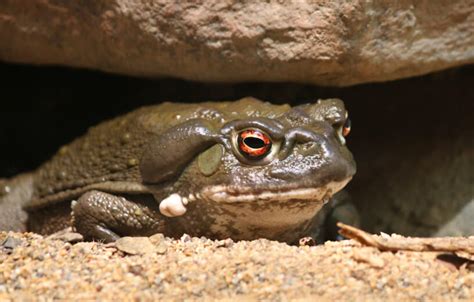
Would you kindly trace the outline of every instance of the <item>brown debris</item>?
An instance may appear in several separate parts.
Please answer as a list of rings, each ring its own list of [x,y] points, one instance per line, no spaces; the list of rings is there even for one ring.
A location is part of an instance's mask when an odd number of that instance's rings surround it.
[[[352,258],[357,261],[360,262],[364,262],[375,268],[380,268],[384,267],[385,263],[385,261],[378,255],[376,254],[377,250],[374,251],[373,249],[361,248],[362,249],[355,250],[353,251]]]
[[[399,235],[385,236],[379,236],[371,234],[357,228],[342,223],[338,223],[339,233],[343,236],[347,238],[353,239],[365,245],[372,246],[384,251],[397,251],[401,250],[422,252],[426,251],[439,252],[450,252],[457,253],[462,252],[474,255],[474,236],[468,237],[449,237],[427,238],[418,238],[404,237]]]
[[[314,246],[316,245],[316,241],[311,237],[304,237],[299,239],[299,246]]]

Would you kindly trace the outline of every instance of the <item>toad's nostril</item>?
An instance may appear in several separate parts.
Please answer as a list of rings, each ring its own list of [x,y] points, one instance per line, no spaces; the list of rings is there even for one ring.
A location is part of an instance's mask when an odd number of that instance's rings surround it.
[[[300,147],[303,151],[308,151],[316,147],[316,143],[314,142],[308,142],[301,144]]]
[[[305,156],[311,155],[315,154],[320,153],[320,146],[317,142],[311,141],[312,142],[308,142],[297,144],[296,148],[298,151],[296,152],[300,153]]]
[[[289,130],[285,136],[285,141],[280,154],[280,159],[286,158],[292,151],[294,147],[304,155],[306,155],[314,152],[315,147],[320,148],[326,144],[326,137],[310,128],[304,127],[297,127]]]

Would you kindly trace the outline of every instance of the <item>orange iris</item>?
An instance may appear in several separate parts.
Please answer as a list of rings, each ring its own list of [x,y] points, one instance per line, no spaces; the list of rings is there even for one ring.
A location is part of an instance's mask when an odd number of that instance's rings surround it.
[[[351,130],[351,121],[348,117],[343,125],[342,134],[344,137],[348,136]]]
[[[257,158],[262,156],[268,153],[271,147],[271,141],[269,137],[261,131],[252,129],[242,131],[243,132],[239,133],[238,140],[239,148],[243,155],[247,156],[251,158]]]

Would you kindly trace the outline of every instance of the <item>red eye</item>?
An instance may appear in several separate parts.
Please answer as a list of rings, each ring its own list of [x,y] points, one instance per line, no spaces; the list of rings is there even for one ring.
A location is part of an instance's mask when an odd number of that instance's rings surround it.
[[[239,148],[242,154],[248,158],[257,159],[267,154],[271,149],[272,143],[269,137],[261,131],[252,129],[248,129],[239,133],[238,138],[238,142]]]
[[[342,130],[342,134],[344,137],[348,136],[351,130],[351,120],[348,118],[347,118],[343,126]]]

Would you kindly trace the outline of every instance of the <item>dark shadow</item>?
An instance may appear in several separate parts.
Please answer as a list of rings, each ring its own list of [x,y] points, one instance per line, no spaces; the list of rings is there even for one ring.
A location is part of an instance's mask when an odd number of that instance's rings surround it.
[[[0,136],[2,143],[0,162],[0,177],[7,177],[33,169],[52,155],[59,147],[85,132],[88,127],[141,106],[165,101],[190,102],[232,100],[247,96],[252,96],[277,103],[289,102],[294,103],[308,102],[320,98],[339,97],[345,101],[353,122],[353,130],[347,142],[358,163],[358,173],[348,188],[362,215],[362,228],[375,232],[382,231],[421,236],[435,234],[439,227],[450,221],[473,198],[474,138],[472,125],[474,108],[474,66],[469,66],[426,76],[385,83],[369,84],[340,88],[284,83],[208,84],[171,79],[151,80],[105,74],[92,71],[0,64],[0,75],[2,79],[2,109],[0,113]]]

